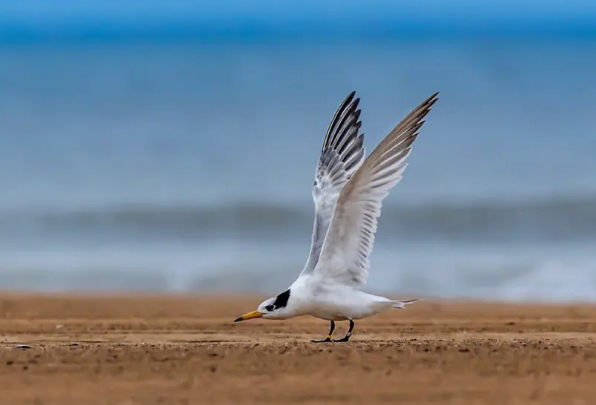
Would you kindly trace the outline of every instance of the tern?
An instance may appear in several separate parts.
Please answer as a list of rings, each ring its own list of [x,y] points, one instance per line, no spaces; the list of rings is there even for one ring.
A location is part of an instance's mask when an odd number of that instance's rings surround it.
[[[369,257],[372,251],[383,199],[400,180],[407,166],[406,160],[427,114],[438,99],[438,93],[433,94],[414,109],[388,134],[371,154],[365,158],[364,137],[359,132],[361,126],[359,100],[352,91],[340,105],[329,126],[323,143],[312,190],[315,207],[315,217],[310,254],[304,268],[297,279],[287,290],[261,303],[256,310],[237,318],[235,322],[258,318],[280,320],[306,315],[330,321],[330,330],[325,339],[311,341],[315,343],[332,342],[347,342],[352,335],[355,320],[372,316],[393,308],[403,308],[419,299],[398,301],[360,291],[366,285],[369,269]],[[336,321],[349,321],[349,330],[342,339],[332,340]]]

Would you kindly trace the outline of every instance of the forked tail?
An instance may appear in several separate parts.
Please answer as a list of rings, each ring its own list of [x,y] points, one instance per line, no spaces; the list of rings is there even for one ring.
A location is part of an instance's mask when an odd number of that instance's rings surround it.
[[[392,304],[392,308],[400,309],[404,309],[406,306],[407,305],[420,301],[420,299],[413,299],[411,300],[397,301],[393,301]]]

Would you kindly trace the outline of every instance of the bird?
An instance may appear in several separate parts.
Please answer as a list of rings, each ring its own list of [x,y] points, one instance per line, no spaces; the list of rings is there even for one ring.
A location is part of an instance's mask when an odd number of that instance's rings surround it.
[[[259,318],[270,320],[281,320],[307,315],[330,321],[330,330],[324,339],[312,340],[313,343],[348,342],[352,335],[356,320],[372,316],[393,308],[402,309],[420,299],[395,300],[367,293],[361,290],[365,286],[369,271],[369,260],[372,250],[383,201],[394,186],[400,181],[407,166],[406,160],[431,108],[438,99],[438,92],[427,98],[400,121],[365,159],[364,135],[359,133],[361,127],[359,101],[354,90],[342,102],[330,122],[322,147],[316,170],[312,193],[315,206],[315,216],[310,253],[306,264],[296,280],[290,287],[276,296],[263,301],[256,309],[237,318],[235,322]],[[337,321],[349,321],[349,328],[343,339],[331,339]]]

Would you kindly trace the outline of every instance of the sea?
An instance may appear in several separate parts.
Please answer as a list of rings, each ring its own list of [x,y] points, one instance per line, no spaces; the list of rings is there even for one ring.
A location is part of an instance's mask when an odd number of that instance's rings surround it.
[[[415,143],[404,178],[384,202],[366,290],[407,298],[416,297],[555,302],[596,301],[596,38],[553,38],[524,40],[505,38],[424,39],[304,41],[119,41],[13,43],[0,45],[0,289],[12,291],[155,291],[203,293],[281,291],[291,284],[307,261],[314,215],[311,188],[321,144],[330,119],[343,98],[354,89],[361,100],[363,129],[368,152],[415,106],[437,90],[441,95]]]

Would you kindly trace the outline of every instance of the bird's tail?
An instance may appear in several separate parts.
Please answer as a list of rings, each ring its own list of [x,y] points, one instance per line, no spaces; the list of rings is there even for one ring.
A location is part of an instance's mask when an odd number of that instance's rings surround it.
[[[397,301],[393,301],[392,304],[392,308],[399,309],[404,309],[406,306],[407,305],[420,301],[420,299],[413,299],[411,300]]]

